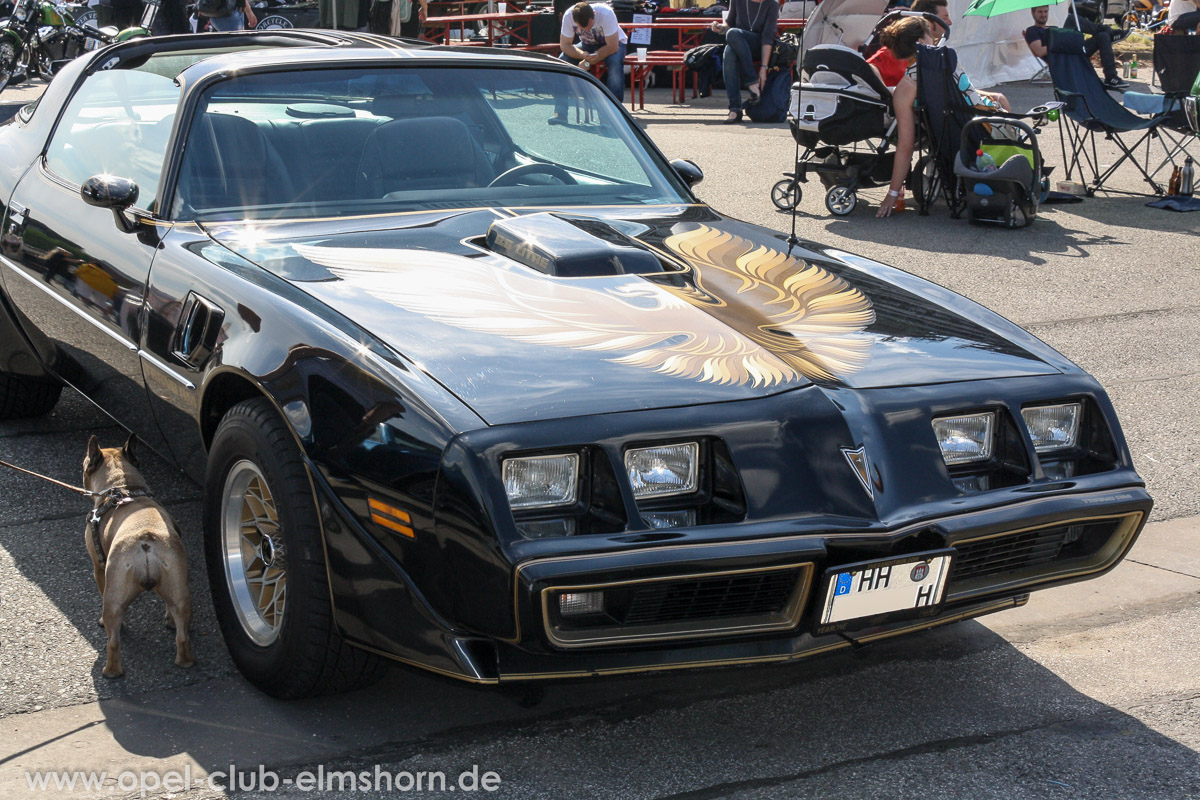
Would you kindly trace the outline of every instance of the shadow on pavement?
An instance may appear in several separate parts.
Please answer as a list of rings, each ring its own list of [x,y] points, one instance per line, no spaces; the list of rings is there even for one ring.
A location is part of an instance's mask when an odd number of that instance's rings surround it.
[[[103,702],[107,725],[127,752],[163,758],[183,752],[210,770],[255,771],[261,763],[287,777],[321,762],[326,770],[442,771],[453,776],[474,766],[500,773],[503,783],[493,797],[710,797],[1051,796],[1067,790],[1084,797],[1179,798],[1194,790],[1200,755],[1120,710],[1088,697],[978,623],[970,622],[869,648],[799,664],[589,682],[554,683],[507,689],[473,687],[399,668],[378,686],[351,695],[293,703],[272,702],[236,681],[215,696],[201,690]],[[949,773],[942,762],[951,753],[961,766]]]

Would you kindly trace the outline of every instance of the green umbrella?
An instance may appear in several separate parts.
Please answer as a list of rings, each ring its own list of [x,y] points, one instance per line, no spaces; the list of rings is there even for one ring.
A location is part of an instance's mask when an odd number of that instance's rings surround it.
[[[1044,5],[1053,5],[1063,2],[1071,2],[1071,10],[1076,22],[1076,28],[1079,28],[1078,17],[1074,7],[1074,3],[1069,0],[973,0],[964,13],[964,16],[976,15],[990,18],[998,15],[1016,11],[1025,10]]]

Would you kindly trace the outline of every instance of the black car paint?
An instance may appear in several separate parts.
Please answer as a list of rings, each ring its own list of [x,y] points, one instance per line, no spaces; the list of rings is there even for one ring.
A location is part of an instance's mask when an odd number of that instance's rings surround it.
[[[247,227],[228,225],[209,231],[214,238],[360,324],[446,381],[446,386],[491,425],[694,403],[743,400],[806,384],[804,379],[777,386],[689,381],[645,375],[609,361],[606,353],[522,343],[449,326],[374,296],[371,285],[354,285],[295,253],[296,246],[350,247],[346,252],[378,250],[432,251],[476,260],[490,254],[477,242],[492,222],[505,217],[497,210],[423,213],[345,224],[343,231],[304,235],[293,223],[276,232],[270,224],[253,226],[254,235],[267,240],[260,244],[245,244]],[[837,376],[849,388],[868,388],[1058,373],[1068,368],[1056,354],[1006,321],[959,297],[943,308],[898,284],[909,282],[899,271],[861,260],[855,269],[827,256],[813,243],[804,243],[792,256],[847,280],[869,297],[876,321],[864,331],[875,338],[867,364],[859,371]],[[638,231],[637,241],[660,251],[667,236],[703,225],[785,252],[788,248],[782,236],[726,219],[704,205],[659,208],[569,209],[562,211]],[[690,277],[685,273],[579,278],[579,283],[600,292]],[[707,313],[718,314],[720,323],[750,327],[767,323],[756,308],[736,305],[736,297],[727,296],[726,303]],[[519,359],[524,368],[514,373],[506,359]]]
[[[1087,507],[1146,515],[1151,503],[1133,469],[1110,403],[1096,382],[1034,337],[965,299],[902,272],[805,242],[796,253],[867,291],[877,312],[873,335],[924,344],[953,340],[971,354],[953,374],[931,368],[904,373],[902,360],[840,382],[799,381],[767,389],[706,385],[557,352],[534,382],[560,375],[567,385],[549,400],[520,381],[463,381],[463,370],[506,360],[511,349],[476,338],[457,364],[431,362],[422,346],[450,334],[441,323],[381,307],[369,308],[371,324],[360,328],[352,307],[374,302],[362,293],[340,305],[324,294],[331,277],[318,266],[285,252],[295,242],[397,244],[478,256],[464,241],[484,235],[496,211],[425,213],[419,233],[405,232],[403,218],[261,225],[260,241],[247,243],[246,226],[145,220],[138,234],[121,233],[107,210],[86,207],[36,162],[57,113],[85,68],[80,58],[51,85],[33,116],[0,129],[0,196],[6,201],[4,256],[17,263],[25,256],[10,224],[13,191],[24,174],[31,183],[26,224],[99,247],[95,258],[139,314],[83,303],[33,258],[18,277],[11,262],[1,271],[6,305],[25,333],[3,336],[3,365],[10,371],[36,375],[38,362],[86,393],[198,480],[202,480],[207,444],[223,411],[244,397],[266,395],[288,422],[304,452],[322,515],[337,625],[352,642],[469,681],[791,657],[844,643],[798,631],[752,640],[639,647],[583,655],[556,653],[539,634],[535,591],[547,578],[576,581],[811,558],[819,567],[948,545],[970,533],[1071,519]],[[628,486],[620,487],[626,527],[617,533],[550,540],[526,540],[517,531],[498,476],[504,454],[596,446],[620,475],[622,451],[631,445],[706,436],[726,443],[745,484],[746,521],[661,532],[642,524]],[[1115,468],[1062,483],[1047,483],[1025,438],[1033,474],[1026,485],[968,495],[953,487],[929,426],[932,416],[984,408],[1013,415],[1025,402],[1087,397],[1114,435]],[[639,226],[645,244],[659,248],[667,235],[702,223],[784,251],[783,236],[734,221],[700,204],[660,209],[573,210]],[[175,355],[190,291],[224,312],[211,358],[197,366]],[[410,541],[370,522],[368,494],[411,512],[417,536]],[[872,498],[841,461],[841,447],[867,446],[874,469]],[[1021,590],[951,602],[946,613],[980,613],[1023,601]],[[205,83],[225,75],[218,61],[184,81],[183,109]],[[47,302],[73,305],[71,322],[94,335],[73,331]],[[589,374],[612,387],[601,402],[587,391]],[[72,232],[46,208],[71,213]],[[152,44],[106,50],[136,55]],[[62,290],[52,299],[40,283]],[[296,51],[296,67],[312,55]]]

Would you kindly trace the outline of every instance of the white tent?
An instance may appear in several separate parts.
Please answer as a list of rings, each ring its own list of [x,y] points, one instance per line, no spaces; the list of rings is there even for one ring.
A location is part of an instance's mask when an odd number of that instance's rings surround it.
[[[804,49],[820,44],[841,44],[853,48],[859,47],[865,40],[886,9],[888,0],[824,0],[810,17],[803,36]]]
[[[971,0],[948,0],[952,23],[950,44],[958,53],[960,65],[976,87],[985,88],[1004,82],[1027,80],[1040,69],[1040,65],[1031,54],[1023,37],[1023,31],[1033,23],[1029,10],[1012,12],[989,18],[963,15]],[[1061,26],[1065,20],[1069,3],[1063,2],[1050,7],[1050,26]]]
[[[957,51],[960,65],[976,87],[985,88],[1004,82],[1030,79],[1041,67],[1029,51],[1022,33],[1033,22],[1029,11],[1018,11],[989,18],[963,15],[971,0],[948,0],[952,26],[949,44]],[[855,48],[863,43],[885,10],[888,0],[824,0],[811,17],[804,35],[804,48],[823,43],[839,43]],[[1061,25],[1067,14],[1068,2],[1051,5],[1050,25]]]

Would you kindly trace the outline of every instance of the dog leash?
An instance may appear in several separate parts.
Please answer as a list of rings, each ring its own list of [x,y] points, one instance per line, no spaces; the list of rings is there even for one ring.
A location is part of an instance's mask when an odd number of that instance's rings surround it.
[[[96,496],[102,493],[91,491],[65,483],[41,474],[17,466],[4,461],[0,459],[0,465],[7,467],[12,469],[41,479],[85,496]]]
[[[139,497],[150,496],[147,490],[130,490],[124,487],[113,487],[100,492],[96,492],[77,487],[1,460],[0,464],[14,470],[43,480],[87,497],[99,497],[104,498],[93,509],[87,520],[89,532],[100,564],[106,563],[106,555],[102,546],[100,535],[100,523],[105,515],[118,507]]]

